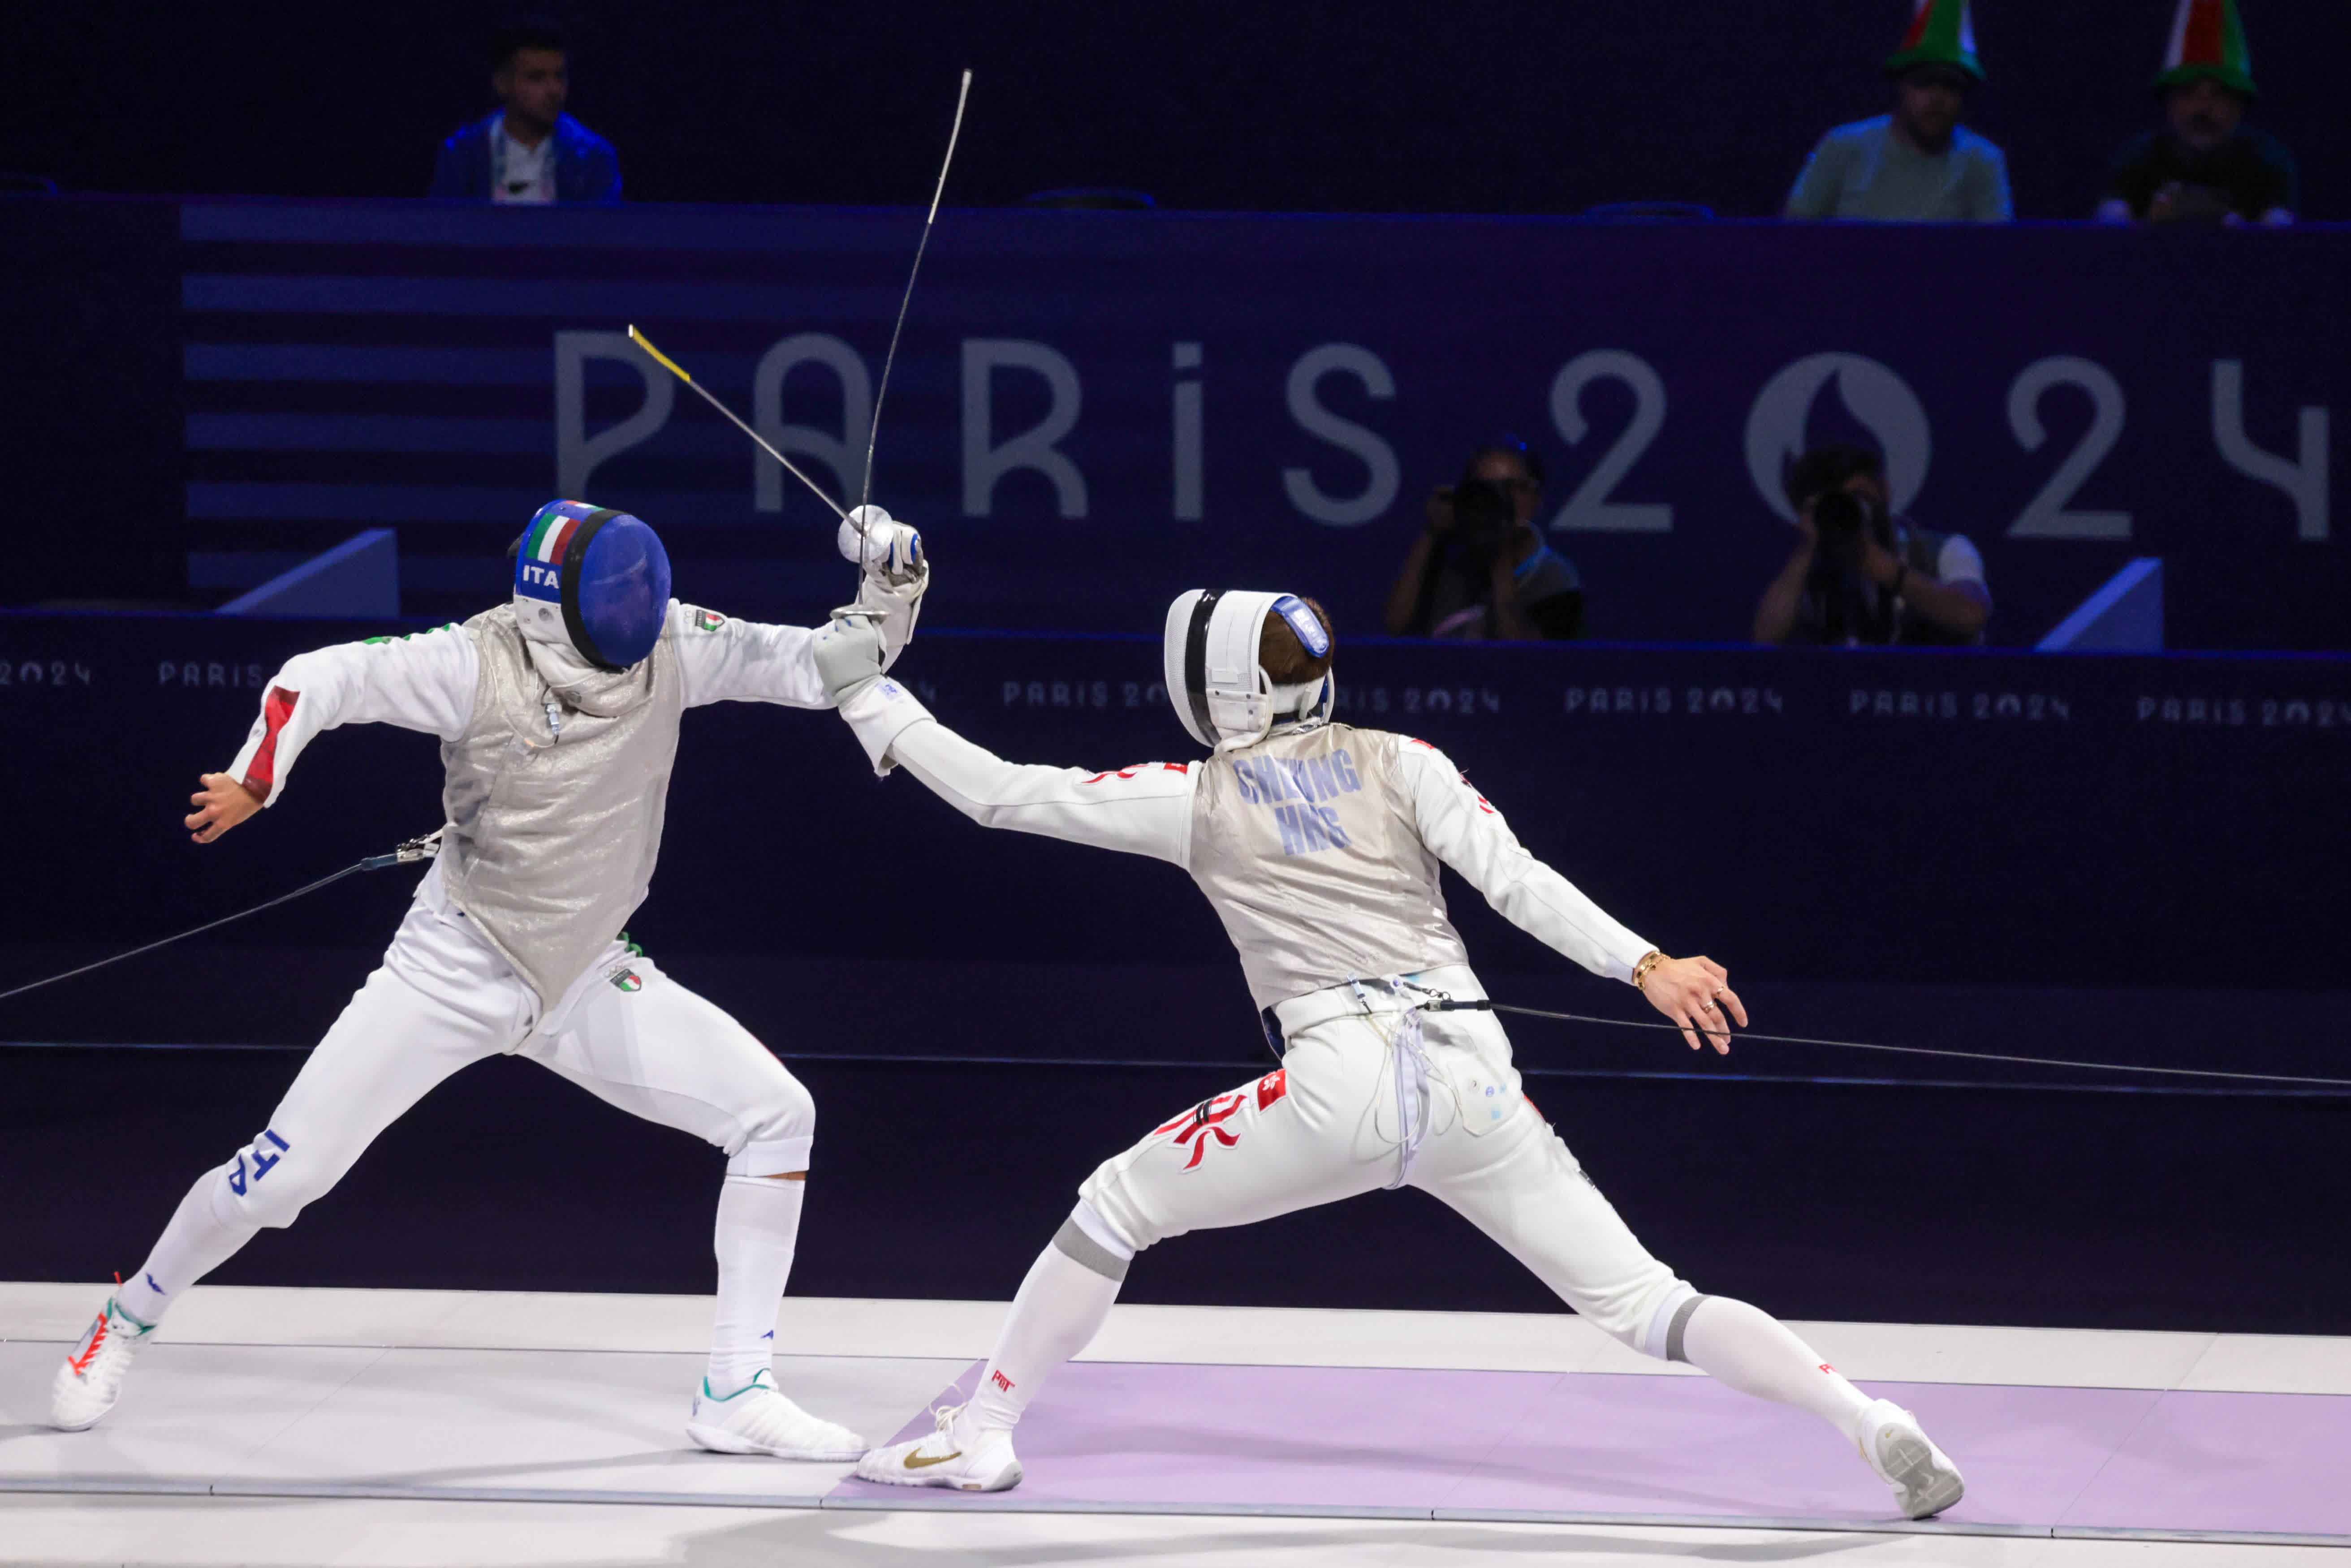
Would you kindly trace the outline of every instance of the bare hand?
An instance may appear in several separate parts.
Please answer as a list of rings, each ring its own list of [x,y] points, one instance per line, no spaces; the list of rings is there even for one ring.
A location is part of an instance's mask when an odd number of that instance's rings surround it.
[[[1861,569],[1864,575],[1880,587],[1890,588],[1900,574],[1903,562],[1875,539],[1867,539],[1862,547]]]
[[[1456,526],[1452,486],[1440,486],[1432,491],[1425,504],[1424,511],[1426,528],[1433,534],[1443,536],[1450,533]]]
[[[1731,1020],[1745,1028],[1749,1021],[1740,1000],[1727,986],[1727,970],[1707,957],[1672,958],[1652,969],[1642,989],[1646,998],[1665,1016],[1682,1027],[1683,1037],[1692,1050],[1700,1049],[1702,1036],[1722,1055],[1729,1051]]]
[[[197,809],[183,821],[197,843],[209,843],[255,813],[261,806],[265,798],[225,772],[202,775],[203,790],[191,796],[191,802]]]

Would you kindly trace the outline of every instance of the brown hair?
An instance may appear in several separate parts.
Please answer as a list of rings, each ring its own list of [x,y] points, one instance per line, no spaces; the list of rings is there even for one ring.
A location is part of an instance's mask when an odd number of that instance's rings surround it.
[[[1311,657],[1293,629],[1278,614],[1268,613],[1260,633],[1259,660],[1269,680],[1277,685],[1297,685],[1321,678],[1330,671],[1337,640],[1330,615],[1316,600],[1303,597],[1301,601],[1314,613],[1331,642],[1331,650],[1319,658]]]

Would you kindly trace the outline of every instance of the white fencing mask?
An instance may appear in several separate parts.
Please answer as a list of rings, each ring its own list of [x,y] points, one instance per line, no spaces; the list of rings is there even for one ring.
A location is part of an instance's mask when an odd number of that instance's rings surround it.
[[[1331,636],[1312,610],[1294,595],[1261,591],[1195,590],[1177,597],[1167,612],[1164,645],[1165,680],[1171,702],[1186,730],[1201,744],[1221,750],[1254,744],[1269,732],[1277,719],[1293,712],[1300,717],[1328,718],[1335,700],[1335,683],[1328,674],[1301,690],[1277,690],[1258,660],[1260,638],[1266,617],[1278,614],[1291,629],[1310,655],[1319,659],[1332,651]]]

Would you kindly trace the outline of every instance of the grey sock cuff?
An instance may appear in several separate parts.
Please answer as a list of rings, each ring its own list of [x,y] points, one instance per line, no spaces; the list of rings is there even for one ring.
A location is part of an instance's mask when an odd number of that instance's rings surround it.
[[[1053,1238],[1053,1245],[1077,1262],[1113,1281],[1123,1281],[1131,1260],[1120,1258],[1089,1236],[1071,1219],[1066,1219]]]
[[[1667,1328],[1665,1348],[1665,1359],[1670,1362],[1688,1362],[1684,1343],[1687,1325],[1691,1317],[1701,1305],[1711,1298],[1698,1293],[1682,1302],[1673,1314]]]

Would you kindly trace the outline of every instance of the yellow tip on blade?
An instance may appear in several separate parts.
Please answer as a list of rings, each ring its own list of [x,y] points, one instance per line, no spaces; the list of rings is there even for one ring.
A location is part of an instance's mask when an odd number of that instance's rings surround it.
[[[653,358],[682,381],[691,384],[693,380],[689,374],[660,350],[637,329],[632,324],[628,329],[628,335]]]

